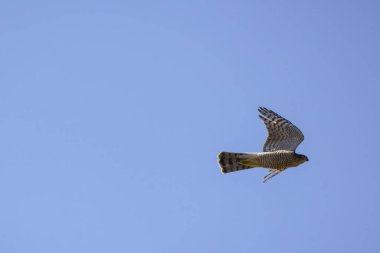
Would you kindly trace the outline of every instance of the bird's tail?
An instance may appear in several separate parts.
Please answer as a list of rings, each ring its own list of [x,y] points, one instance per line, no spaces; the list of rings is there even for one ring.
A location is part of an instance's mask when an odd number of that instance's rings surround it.
[[[220,152],[218,156],[219,162],[218,160],[221,169],[223,173],[228,173],[246,169],[257,167],[257,165],[255,162],[256,155],[254,154],[242,153]]]

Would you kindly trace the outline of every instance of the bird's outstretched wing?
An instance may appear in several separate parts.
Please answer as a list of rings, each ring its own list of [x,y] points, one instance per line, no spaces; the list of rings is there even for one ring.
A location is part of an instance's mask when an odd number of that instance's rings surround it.
[[[281,170],[271,169],[270,169],[269,173],[264,177],[264,181],[263,181],[264,183],[267,182],[267,181],[281,172],[282,172]]]
[[[267,152],[279,150],[285,150],[294,151],[300,143],[304,140],[304,136],[302,132],[294,125],[288,120],[284,118],[278,114],[264,107],[259,107],[258,111],[263,115],[258,115],[264,122],[268,131],[268,136],[266,141],[264,145],[264,152]]]

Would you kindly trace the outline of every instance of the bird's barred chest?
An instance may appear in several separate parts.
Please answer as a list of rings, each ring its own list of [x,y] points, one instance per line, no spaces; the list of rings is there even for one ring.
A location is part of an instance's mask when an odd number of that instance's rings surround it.
[[[283,169],[289,167],[293,167],[299,165],[298,160],[295,155],[294,152],[290,151],[286,151],[278,150],[280,151],[268,152],[264,152],[258,153],[258,155],[257,160],[261,167],[267,168],[278,169]]]

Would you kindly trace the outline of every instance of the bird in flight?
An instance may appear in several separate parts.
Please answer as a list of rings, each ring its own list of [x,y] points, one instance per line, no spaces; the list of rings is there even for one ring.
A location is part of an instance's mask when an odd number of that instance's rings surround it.
[[[258,110],[260,113],[259,117],[263,120],[268,132],[268,136],[264,145],[263,152],[251,153],[240,153],[222,152],[218,155],[220,167],[223,173],[227,173],[258,167],[269,168],[269,173],[264,178],[264,183],[276,175],[290,167],[295,167],[309,160],[306,155],[298,154],[295,151],[297,147],[304,139],[303,133],[294,125],[288,120],[273,111],[261,106]]]

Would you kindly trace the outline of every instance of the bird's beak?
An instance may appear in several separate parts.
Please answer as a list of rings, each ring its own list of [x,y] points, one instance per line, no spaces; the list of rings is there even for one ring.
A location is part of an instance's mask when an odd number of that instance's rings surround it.
[[[306,161],[309,161],[308,157],[306,157]]]

